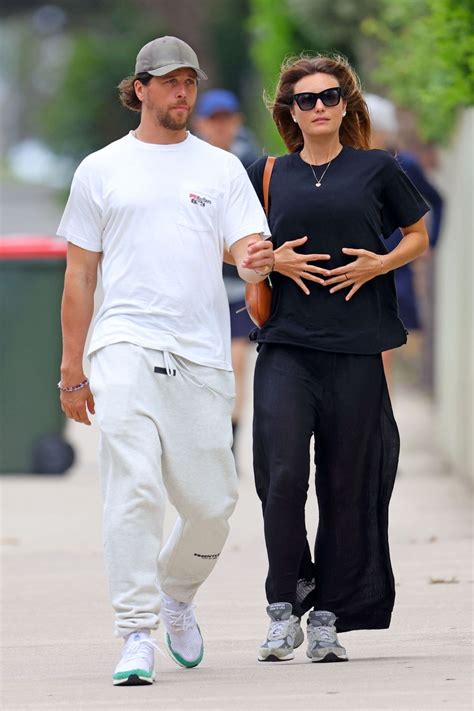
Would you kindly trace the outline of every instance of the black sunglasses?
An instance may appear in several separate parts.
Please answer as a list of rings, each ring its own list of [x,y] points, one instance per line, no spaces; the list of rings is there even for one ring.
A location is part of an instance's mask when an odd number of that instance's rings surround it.
[[[301,110],[304,111],[312,110],[315,106],[319,98],[326,107],[333,107],[339,104],[342,93],[341,87],[333,87],[318,93],[308,92],[297,93],[293,95],[293,99]]]

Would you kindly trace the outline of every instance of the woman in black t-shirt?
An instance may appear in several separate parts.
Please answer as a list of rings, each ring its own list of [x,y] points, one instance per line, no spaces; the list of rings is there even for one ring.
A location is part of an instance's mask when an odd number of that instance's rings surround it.
[[[262,502],[269,569],[266,585],[270,623],[267,639],[260,645],[260,661],[286,661],[304,640],[300,617],[311,608],[307,629],[307,656],[313,661],[339,661],[348,659],[335,631],[388,628],[394,601],[394,583],[388,547],[388,507],[397,468],[400,443],[383,372],[381,352],[405,344],[406,331],[398,315],[393,270],[419,256],[429,243],[422,217],[429,208],[393,157],[381,150],[369,150],[370,123],[357,76],[343,58],[318,57],[292,59],[283,66],[271,113],[289,152],[276,160],[270,183],[269,219],[275,250],[271,315],[265,325],[252,335],[259,344],[254,390],[254,464],[257,492]],[[309,476],[310,439],[314,435],[319,523],[312,560],[305,529],[305,508]],[[249,175],[263,204],[264,157],[250,166]],[[378,237],[388,237],[399,226],[405,236],[394,251],[388,254]]]

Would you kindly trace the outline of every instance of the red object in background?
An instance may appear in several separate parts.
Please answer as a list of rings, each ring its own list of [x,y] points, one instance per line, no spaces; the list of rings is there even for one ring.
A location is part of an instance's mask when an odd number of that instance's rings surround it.
[[[65,259],[67,251],[67,242],[60,238],[41,235],[6,235],[0,237],[0,260],[4,261],[9,260],[34,259],[42,260],[53,259]]]

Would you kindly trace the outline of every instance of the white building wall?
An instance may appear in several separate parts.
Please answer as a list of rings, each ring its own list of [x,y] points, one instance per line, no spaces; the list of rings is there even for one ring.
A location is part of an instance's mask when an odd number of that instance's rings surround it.
[[[436,258],[435,349],[435,396],[438,431],[434,434],[437,438],[437,446],[448,469],[474,484],[474,405],[474,382],[473,378],[474,360],[474,261],[473,257],[474,225],[473,215],[474,193],[474,107],[463,111],[459,118],[458,126],[449,148],[443,152],[440,175],[440,185],[445,198],[445,211],[442,232]]]

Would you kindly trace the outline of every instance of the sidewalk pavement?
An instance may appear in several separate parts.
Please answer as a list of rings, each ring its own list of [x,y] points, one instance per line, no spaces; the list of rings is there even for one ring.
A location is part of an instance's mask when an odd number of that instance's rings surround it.
[[[3,521],[1,533],[3,598],[2,603],[2,707],[5,711],[37,709],[76,710],[204,709],[208,711],[321,710],[412,710],[471,709],[470,683],[472,618],[470,604],[473,588],[470,491],[443,470],[436,455],[436,437],[428,402],[414,391],[399,391],[394,403],[404,445],[391,508],[391,551],[397,583],[397,601],[390,630],[362,631],[341,635],[350,656],[350,663],[315,665],[305,658],[304,646],[297,651],[295,660],[284,664],[261,664],[256,661],[257,648],[267,629],[263,584],[266,567],[260,509],[253,487],[250,460],[250,405],[238,445],[241,479],[240,502],[233,517],[229,542],[214,572],[197,597],[197,613],[206,644],[203,664],[194,670],[180,669],[158,655],[156,684],[151,687],[113,688],[110,677],[120,650],[120,642],[114,638],[100,543],[100,495],[95,455],[97,432],[72,423],[68,432],[78,451],[78,466],[66,477],[6,476],[1,480]],[[306,518],[311,536],[315,532],[316,511],[313,493]],[[169,511],[167,526],[174,520]]]

